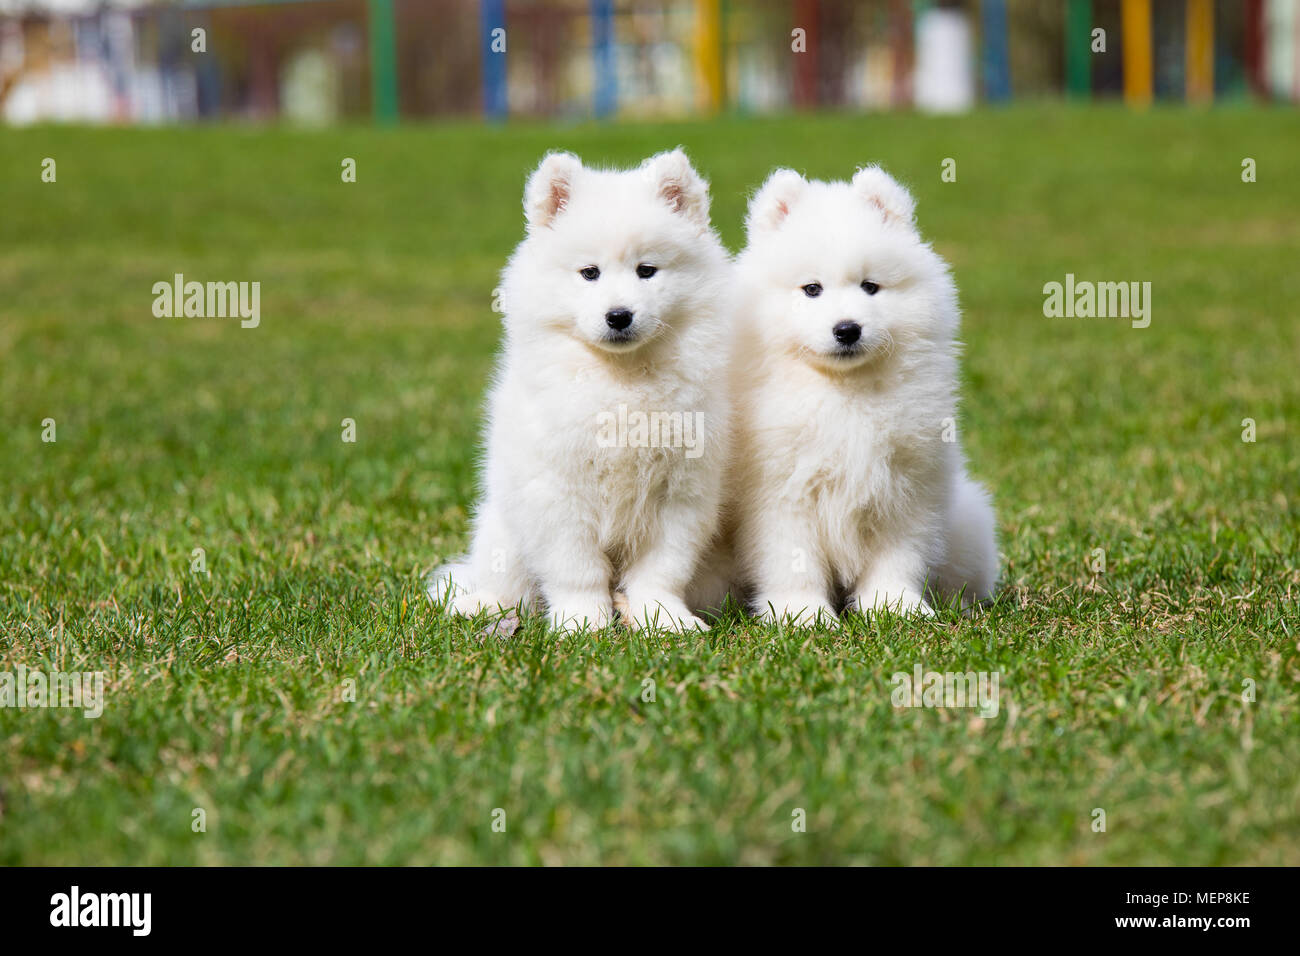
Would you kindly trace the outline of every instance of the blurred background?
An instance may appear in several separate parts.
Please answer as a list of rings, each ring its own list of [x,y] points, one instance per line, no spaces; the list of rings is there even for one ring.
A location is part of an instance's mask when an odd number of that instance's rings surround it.
[[[806,109],[965,111],[978,105],[1028,97],[1120,98],[1139,107],[1151,102],[1254,98],[1294,102],[1300,97],[1300,0],[969,0],[943,3],[915,0],[283,0],[279,2],[97,2],[93,0],[0,0],[0,116],[9,124],[55,121],[160,124],[229,119],[324,124],[342,120],[384,123],[452,116],[586,118],[625,116],[672,118],[720,112],[759,113]]]

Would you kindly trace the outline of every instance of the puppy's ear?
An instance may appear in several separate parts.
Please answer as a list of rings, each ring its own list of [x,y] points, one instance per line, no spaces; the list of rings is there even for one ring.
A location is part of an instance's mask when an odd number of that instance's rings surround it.
[[[885,219],[895,218],[909,225],[914,223],[915,202],[909,191],[876,164],[858,170],[852,181],[854,189],[872,204],[880,209]]]
[[[641,167],[643,174],[648,178],[658,197],[664,201],[674,213],[679,213],[700,226],[708,227],[710,200],[708,183],[699,176],[692,166],[684,151],[679,148],[674,150],[657,154],[644,161]]]
[[[530,230],[548,227],[565,207],[570,199],[574,180],[582,165],[578,157],[568,152],[550,152],[528,179],[524,194],[524,209]]]
[[[800,174],[790,169],[782,168],[774,171],[750,201],[746,222],[747,235],[753,236],[759,233],[776,230],[787,217],[791,209],[803,194],[808,184]]]

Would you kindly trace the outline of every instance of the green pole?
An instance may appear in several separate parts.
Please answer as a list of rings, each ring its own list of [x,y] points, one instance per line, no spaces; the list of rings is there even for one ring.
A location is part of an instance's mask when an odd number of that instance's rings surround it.
[[[1091,91],[1091,57],[1092,5],[1091,0],[1067,0],[1065,42],[1066,89],[1070,97],[1087,98]]]
[[[393,0],[369,0],[369,27],[372,106],[373,119],[379,123],[394,123],[398,117],[395,38],[395,22]]]

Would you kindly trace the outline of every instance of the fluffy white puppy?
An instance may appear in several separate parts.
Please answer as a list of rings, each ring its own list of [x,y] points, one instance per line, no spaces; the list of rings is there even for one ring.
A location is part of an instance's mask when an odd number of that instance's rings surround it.
[[[469,555],[435,573],[429,592],[462,616],[544,602],[555,628],[601,627],[612,619],[614,590],[625,596],[627,612],[639,626],[704,627],[685,604],[684,591],[717,525],[727,434],[726,375],[731,337],[723,304],[731,261],[710,225],[708,186],[680,149],[654,156],[632,171],[589,170],[571,153],[550,153],[530,177],[523,196],[528,232],[503,271],[501,293],[506,338],[489,398],[482,483]]]
[[[728,489],[735,495],[734,548],[757,613],[804,621],[848,607],[930,613],[929,599],[960,596],[966,605],[992,595],[998,567],[993,511],[987,491],[969,478],[956,433],[959,312],[955,287],[944,262],[920,237],[914,225],[912,196],[884,171],[874,166],[858,171],[851,183],[808,181],[792,170],[777,170],[753,198],[747,220],[747,247],[737,262],[738,316],[734,474]]]

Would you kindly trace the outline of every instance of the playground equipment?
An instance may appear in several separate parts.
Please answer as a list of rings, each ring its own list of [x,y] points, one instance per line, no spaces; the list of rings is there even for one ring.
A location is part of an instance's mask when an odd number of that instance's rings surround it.
[[[0,18],[0,113],[14,121],[53,118],[164,121],[231,115],[323,120],[368,116],[378,123],[450,115],[479,115],[497,123],[513,116],[608,117],[797,109],[966,108],[975,103],[1064,94],[1072,99],[1116,96],[1138,110],[1160,99],[1206,104],[1225,97],[1255,96],[1284,101],[1300,100],[1300,0],[1066,0],[1062,4],[1021,0],[367,0],[182,0],[181,4],[101,9],[82,15],[27,13]],[[67,103],[69,85],[103,91],[79,111],[51,110],[49,102]],[[196,29],[207,35],[204,50],[193,47]]]

